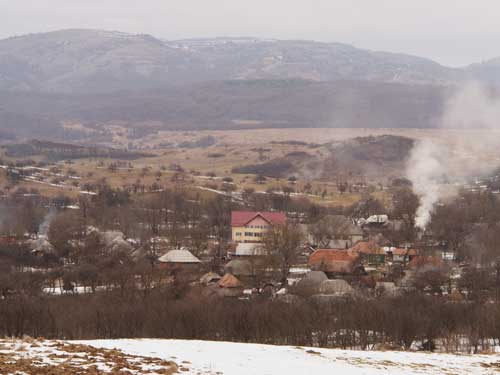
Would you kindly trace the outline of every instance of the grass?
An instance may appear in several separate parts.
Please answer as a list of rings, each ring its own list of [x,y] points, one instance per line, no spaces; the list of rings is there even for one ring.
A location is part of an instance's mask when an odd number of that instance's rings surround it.
[[[167,188],[177,185],[170,180],[174,173],[168,169],[173,164],[181,165],[187,173],[186,187],[203,186],[210,184],[221,187],[221,177],[231,177],[239,190],[250,188],[256,191],[281,190],[287,185],[302,193],[307,181],[300,177],[297,185],[290,185],[286,179],[268,178],[264,184],[254,183],[254,175],[234,174],[231,170],[237,166],[262,163],[268,160],[282,157],[292,152],[304,152],[315,155],[328,153],[325,147],[311,149],[308,145],[277,144],[272,142],[278,141],[297,140],[305,142],[323,143],[333,140],[340,140],[362,135],[375,134],[394,134],[421,137],[442,134],[435,130],[427,130],[377,129],[368,131],[364,129],[246,129],[239,131],[162,132],[144,140],[145,145],[152,147],[166,141],[171,142],[193,141],[210,134],[217,139],[217,145],[206,148],[181,149],[177,148],[161,148],[150,150],[155,156],[131,161],[134,169],[111,172],[107,167],[113,160],[101,158],[83,159],[76,160],[70,165],[58,164],[66,173],[70,168],[77,171],[78,175],[82,177],[80,184],[97,184],[104,180],[113,187],[131,186],[139,180],[142,185],[150,186],[155,182]],[[330,206],[347,206],[359,201],[363,196],[357,192],[341,194],[336,190],[336,176],[332,176],[329,180],[314,179],[310,182],[312,186],[312,195],[306,195],[307,199],[321,205]],[[78,197],[79,188],[69,189],[25,181],[18,185],[29,189],[33,188],[39,190],[43,196],[53,197],[64,194],[74,198]],[[384,191],[376,191],[372,195],[386,204],[390,203],[390,195]],[[219,178],[212,181],[192,175],[189,171],[195,171],[201,175],[213,173]],[[0,188],[4,188],[8,185],[4,173],[0,173]],[[210,154],[218,154],[224,156],[213,158]],[[322,198],[322,191],[326,189],[328,193]],[[148,172],[144,173],[142,168],[148,168]],[[259,148],[267,151],[259,152]],[[357,182],[354,177],[351,182]],[[161,176],[157,177],[159,171]]]

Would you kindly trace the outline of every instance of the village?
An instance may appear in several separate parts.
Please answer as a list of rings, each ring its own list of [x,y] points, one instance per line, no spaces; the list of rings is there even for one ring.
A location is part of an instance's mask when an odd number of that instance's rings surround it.
[[[277,174],[283,157],[310,160],[303,150],[318,149],[307,143],[272,144],[269,149],[280,162],[271,162],[265,176],[259,168],[238,168],[244,157],[242,149],[171,149],[169,154],[133,160],[79,157],[54,161],[46,156],[19,160],[6,156],[1,164],[0,221],[0,331],[9,336],[38,335],[56,338],[180,337],[340,348],[455,351],[467,353],[489,351],[499,338],[490,336],[500,298],[499,257],[497,249],[500,215],[498,172],[464,181],[438,180],[446,190],[453,190],[452,198],[435,202],[423,227],[419,220],[422,197],[416,194],[411,180],[390,172],[398,169],[389,167],[400,145],[411,144],[405,139],[384,136],[352,140],[340,145],[342,152],[353,146],[355,155],[371,158],[374,154],[386,163],[382,178],[351,173],[351,165],[330,175],[326,160],[318,165],[326,173],[312,178],[300,171]],[[207,159],[202,169],[191,169],[191,158],[223,154],[227,156]],[[69,158],[75,150],[58,146],[57,150]],[[245,152],[255,155],[253,144]]]
[[[386,214],[374,215],[356,220],[342,215],[325,215],[313,224],[301,224],[299,218],[289,218],[285,212],[259,211],[232,211],[230,215],[230,237],[223,239],[224,247],[212,236],[199,240],[199,249],[192,245],[193,234],[188,228],[185,239],[178,238],[178,243],[191,243],[186,247],[173,247],[170,237],[154,236],[146,240],[127,238],[120,230],[101,230],[93,226],[83,227],[83,236],[78,241],[74,239],[58,239],[48,231],[56,214],[52,208],[37,230],[37,234],[26,239],[13,236],[0,236],[0,244],[4,246],[19,246],[27,248],[38,262],[46,264],[45,274],[58,267],[60,278],[52,278],[42,289],[47,294],[90,293],[117,285],[95,285],[99,281],[77,277],[72,269],[78,268],[78,262],[70,257],[61,264],[53,261],[59,257],[57,246],[64,246],[68,252],[84,252],[90,237],[107,252],[129,257],[132,262],[148,262],[163,275],[162,283],[184,283],[201,286],[205,296],[245,299],[263,296],[293,303],[293,297],[311,297],[323,299],[350,298],[371,298],[378,296],[396,297],[417,288],[426,293],[443,296],[458,301],[468,296],[458,281],[467,265],[457,259],[443,244],[420,240],[415,243],[406,242],[397,247],[383,234],[405,226],[401,220],[390,220]],[[79,206],[64,206],[72,212]],[[37,269],[30,267],[27,271],[32,272]],[[193,227],[196,223],[189,223],[188,227]]]

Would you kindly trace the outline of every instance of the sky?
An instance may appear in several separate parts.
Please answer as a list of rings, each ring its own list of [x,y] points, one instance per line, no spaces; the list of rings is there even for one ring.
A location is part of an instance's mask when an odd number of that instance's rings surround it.
[[[250,36],[280,39],[302,39],[353,44],[360,48],[406,53],[429,58],[447,66],[460,66],[500,56],[500,0],[141,0],[0,0],[0,38],[70,28],[82,28],[103,29],[145,34],[169,40],[196,37],[237,36]]]

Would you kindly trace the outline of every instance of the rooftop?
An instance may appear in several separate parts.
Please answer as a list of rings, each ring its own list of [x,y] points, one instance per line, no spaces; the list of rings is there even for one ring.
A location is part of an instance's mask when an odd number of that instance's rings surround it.
[[[286,217],[285,213],[281,212],[266,212],[244,211],[233,211],[231,217],[231,226],[243,226],[245,225],[257,217],[260,217],[266,221],[270,224],[275,225],[280,225],[286,223]]]
[[[165,254],[161,256],[158,260],[163,263],[200,263],[201,261],[190,252],[184,249],[178,249],[174,250],[170,250]]]

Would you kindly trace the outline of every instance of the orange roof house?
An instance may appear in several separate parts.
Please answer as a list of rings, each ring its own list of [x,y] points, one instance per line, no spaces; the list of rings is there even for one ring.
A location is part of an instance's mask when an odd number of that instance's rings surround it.
[[[385,262],[386,254],[384,250],[373,241],[361,241],[346,251],[352,255],[358,255],[365,259],[370,264],[381,264]]]
[[[354,254],[383,254],[385,253],[381,247],[377,245],[374,241],[360,241],[348,250],[349,253]]]
[[[359,256],[355,254],[351,254],[345,250],[323,249],[319,249],[309,256],[309,267],[314,271],[322,271],[326,273],[346,274],[353,273],[359,265]]]

